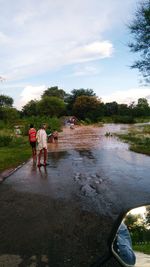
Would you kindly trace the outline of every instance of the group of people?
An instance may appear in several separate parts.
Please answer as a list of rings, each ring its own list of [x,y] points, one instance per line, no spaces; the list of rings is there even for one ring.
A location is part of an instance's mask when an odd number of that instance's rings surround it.
[[[30,128],[28,133],[29,139],[30,144],[32,148],[32,153],[33,159],[35,162],[37,157],[37,166],[39,167],[43,166],[47,166],[48,165],[47,160],[47,141],[48,137],[46,131],[46,124],[42,124],[39,130],[37,132],[33,124],[30,124]],[[52,135],[55,142],[56,141],[57,143],[58,139],[58,132],[55,130]],[[41,162],[42,153],[44,153],[44,160],[43,165]],[[38,156],[37,154],[38,151]]]

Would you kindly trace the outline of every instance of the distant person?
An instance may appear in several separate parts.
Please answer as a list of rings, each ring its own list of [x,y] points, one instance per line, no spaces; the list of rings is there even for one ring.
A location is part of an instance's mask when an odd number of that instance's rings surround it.
[[[52,135],[53,135],[53,141],[54,143],[58,143],[58,131],[54,129],[54,131]]]
[[[48,165],[47,162],[47,139],[46,126],[44,123],[38,131],[36,136],[38,145],[37,147],[38,153],[38,162],[37,166],[40,167],[43,165],[45,166]],[[41,160],[42,152],[44,152],[44,160],[43,164],[41,164]]]
[[[21,135],[21,131],[19,127],[20,126],[15,126],[15,133],[16,137],[19,137]]]
[[[32,148],[32,154],[33,160],[36,160],[36,129],[35,129],[33,124],[30,124],[30,128],[28,132],[29,140],[30,144]]]

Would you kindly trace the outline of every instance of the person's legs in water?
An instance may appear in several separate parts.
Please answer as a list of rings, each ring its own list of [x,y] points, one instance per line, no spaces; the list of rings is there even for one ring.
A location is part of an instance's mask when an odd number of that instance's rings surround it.
[[[32,147],[32,153],[33,161],[36,161],[36,146],[34,147]]]
[[[48,149],[44,148],[44,166],[48,165],[47,164],[47,150]]]
[[[39,152],[38,157],[38,167],[42,166],[41,162],[42,150],[43,150],[42,148]]]

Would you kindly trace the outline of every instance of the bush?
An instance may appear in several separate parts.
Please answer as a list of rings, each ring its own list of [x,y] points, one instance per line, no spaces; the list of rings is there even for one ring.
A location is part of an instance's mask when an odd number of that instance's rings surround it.
[[[55,128],[58,131],[62,130],[61,129],[61,123],[60,119],[59,119],[56,117],[52,117],[52,118],[44,116],[45,117],[37,117],[33,116],[25,120],[24,121],[24,127],[22,127],[22,131],[23,135],[28,135],[28,131],[31,123],[34,124],[34,128],[35,127],[37,131],[43,123],[46,123],[48,129],[51,129],[52,132]]]
[[[13,139],[13,137],[11,136],[4,135],[0,135],[0,147],[9,146]]]
[[[135,123],[135,121],[133,117],[129,116],[113,116],[113,121],[116,123],[128,123],[126,124],[130,123],[128,124],[132,123]]]
[[[0,130],[5,128],[6,126],[6,125],[3,120],[0,120]]]

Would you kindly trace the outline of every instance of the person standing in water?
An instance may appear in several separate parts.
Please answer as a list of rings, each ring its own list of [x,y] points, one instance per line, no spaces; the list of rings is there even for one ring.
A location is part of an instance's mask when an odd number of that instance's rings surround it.
[[[32,148],[32,153],[33,161],[37,160],[36,159],[36,129],[35,129],[33,124],[30,124],[30,128],[28,132],[29,140],[30,144]]]
[[[36,136],[38,145],[37,147],[38,153],[38,162],[37,166],[40,167],[43,165],[44,166],[48,165],[47,162],[47,141],[46,126],[44,123],[38,131]],[[41,164],[41,160],[42,152],[44,152],[44,160],[43,164]]]

